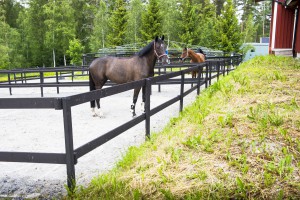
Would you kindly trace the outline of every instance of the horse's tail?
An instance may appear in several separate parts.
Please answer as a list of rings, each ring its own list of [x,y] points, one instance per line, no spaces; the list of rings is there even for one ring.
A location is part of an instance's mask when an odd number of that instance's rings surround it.
[[[91,73],[89,70],[89,83],[90,91],[92,91],[96,89],[94,81],[91,75]],[[95,100],[91,100],[93,101],[90,101],[91,108],[95,108]]]

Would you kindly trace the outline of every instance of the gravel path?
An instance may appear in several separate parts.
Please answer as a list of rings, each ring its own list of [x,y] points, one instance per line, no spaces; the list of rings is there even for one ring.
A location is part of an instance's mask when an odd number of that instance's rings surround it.
[[[10,109],[8,110],[0,110],[0,136],[1,140],[0,151],[41,152],[47,152],[60,153],[65,151],[63,125],[63,120],[62,111],[56,110],[33,109],[25,110]],[[22,197],[31,198],[44,196],[49,197],[58,197],[66,194],[66,165],[26,163],[16,163],[0,162],[0,197]],[[131,119],[130,106],[132,102],[133,91],[128,91],[116,95],[101,99],[101,105],[105,118],[92,117],[88,102],[71,108],[72,109],[74,148],[78,147],[123,123]],[[134,127],[101,146],[79,159],[75,167],[77,183],[85,186],[96,176],[112,168],[122,157],[128,148],[134,145],[138,146],[145,141],[145,124],[142,122]],[[151,117],[151,132],[160,131],[168,122],[170,118],[178,116],[179,106],[178,102]],[[179,85],[162,85],[162,92],[158,92],[157,86],[152,86],[151,107],[152,108],[178,95],[180,90]],[[0,98],[35,97],[40,97],[40,88],[12,88],[13,96],[8,95],[8,89],[0,89]],[[88,91],[88,87],[79,87],[77,88],[60,88],[60,94],[56,94],[56,88],[44,88],[44,97],[67,96]],[[184,98],[184,106],[194,101],[196,96],[196,90]],[[141,93],[136,108],[137,114],[141,114]],[[189,89],[191,85],[185,85],[185,89]]]

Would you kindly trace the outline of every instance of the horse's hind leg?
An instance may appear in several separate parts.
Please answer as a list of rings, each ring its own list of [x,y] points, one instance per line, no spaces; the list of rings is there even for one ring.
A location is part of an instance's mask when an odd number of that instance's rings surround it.
[[[133,104],[131,106],[131,111],[133,115],[133,117],[136,116],[135,110],[135,106],[138,98],[139,93],[141,88],[136,88],[134,89]]]
[[[145,108],[146,94],[146,86],[145,86],[143,87],[142,88],[142,99],[141,108],[142,112],[145,112]]]

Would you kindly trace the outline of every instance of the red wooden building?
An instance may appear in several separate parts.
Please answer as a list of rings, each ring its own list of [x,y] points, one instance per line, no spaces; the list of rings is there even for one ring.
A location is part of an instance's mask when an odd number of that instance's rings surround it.
[[[300,0],[272,0],[272,11],[270,31],[269,53],[277,55],[288,55],[296,57],[300,57],[300,22],[299,17],[300,13],[299,12]],[[255,0],[255,2],[263,1],[265,0]]]

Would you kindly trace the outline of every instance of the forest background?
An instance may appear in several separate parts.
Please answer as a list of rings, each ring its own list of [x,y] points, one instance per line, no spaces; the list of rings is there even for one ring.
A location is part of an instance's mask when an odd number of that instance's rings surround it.
[[[252,42],[259,42],[260,37],[268,37],[269,33],[271,6],[271,2],[263,2],[255,4],[253,0],[0,0],[0,69],[9,69],[35,67],[53,67],[65,65],[81,65],[82,54],[97,51],[103,48],[109,48],[129,44],[145,44],[157,36],[165,35],[165,39],[170,48],[182,48],[183,46],[196,45],[226,52],[240,52],[243,43]]]

